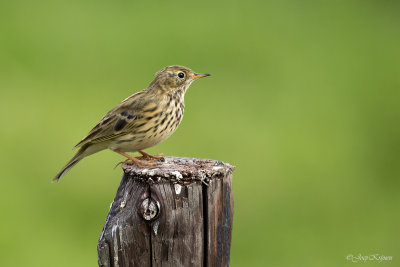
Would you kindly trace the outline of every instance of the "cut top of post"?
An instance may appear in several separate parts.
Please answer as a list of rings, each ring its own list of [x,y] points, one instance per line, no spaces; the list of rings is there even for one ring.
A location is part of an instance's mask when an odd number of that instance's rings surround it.
[[[149,184],[169,182],[185,185],[195,182],[200,182],[206,184],[212,179],[222,178],[235,169],[235,167],[227,163],[223,163],[222,161],[218,161],[207,159],[203,159],[180,157],[164,157],[165,161],[163,162],[157,162],[155,166],[147,166],[125,165],[122,167],[125,174],[135,179],[138,179]]]

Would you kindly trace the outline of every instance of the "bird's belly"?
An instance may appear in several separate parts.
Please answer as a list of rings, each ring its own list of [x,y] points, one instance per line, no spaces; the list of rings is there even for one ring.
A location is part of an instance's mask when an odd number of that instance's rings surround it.
[[[168,138],[175,130],[169,131],[161,134],[153,135],[149,134],[149,135],[138,136],[133,134],[129,134],[120,138],[120,139],[114,141],[109,145],[109,149],[113,150],[117,149],[126,152],[135,152],[139,150],[143,150],[150,147],[154,146],[162,142]]]

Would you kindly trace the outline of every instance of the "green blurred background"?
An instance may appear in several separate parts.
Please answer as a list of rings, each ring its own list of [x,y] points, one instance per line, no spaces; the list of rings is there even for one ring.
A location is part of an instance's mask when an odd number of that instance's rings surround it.
[[[2,266],[97,266],[96,244],[122,174],[120,169],[112,169],[122,157],[109,151],[98,153],[82,161],[57,184],[49,182],[74,153],[71,149],[105,113],[126,97],[146,87],[158,70],[167,65],[182,64],[200,72],[212,73],[212,77],[194,83],[186,95],[185,117],[178,131],[167,141],[146,151],[150,153],[217,159],[237,165],[234,176],[235,213],[230,266],[352,266],[345,256],[379,254],[393,257],[393,261],[368,261],[368,265],[399,266],[400,184],[400,89],[400,3],[395,1],[194,1],[5,1],[0,2],[0,111],[2,115],[1,140],[0,249]]]

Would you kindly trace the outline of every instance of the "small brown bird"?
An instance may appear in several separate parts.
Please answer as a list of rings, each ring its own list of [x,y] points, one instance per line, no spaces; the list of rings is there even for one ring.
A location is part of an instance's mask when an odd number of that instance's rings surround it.
[[[184,108],[184,94],[194,80],[203,77],[210,76],[210,74],[204,73],[196,73],[187,67],[176,65],[164,67],[158,72],[157,72],[154,79],[147,88],[128,97],[106,114],[94,128],[90,131],[86,137],[75,146],[75,148],[80,148],[75,155],[61,170],[54,178],[53,181],[58,181],[64,174],[85,157],[108,148],[124,156],[129,159],[124,163],[142,165],[154,165],[154,163],[148,161],[142,162],[138,157],[134,157],[124,152],[138,152],[142,154],[140,158],[162,160],[162,156],[152,156],[141,150],[154,146],[167,139],[177,128],[183,118]]]

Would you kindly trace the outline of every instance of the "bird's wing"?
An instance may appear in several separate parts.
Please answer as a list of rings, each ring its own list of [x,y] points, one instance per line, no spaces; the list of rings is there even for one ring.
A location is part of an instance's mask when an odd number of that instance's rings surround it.
[[[124,100],[118,105],[106,114],[100,121],[88,134],[83,140],[78,143],[75,147],[80,147],[86,144],[91,143],[91,144],[96,143],[107,141],[126,134],[132,132],[132,131],[137,123],[142,117],[142,113],[143,107],[147,106],[152,104],[152,101],[144,97],[146,91],[141,91]]]

